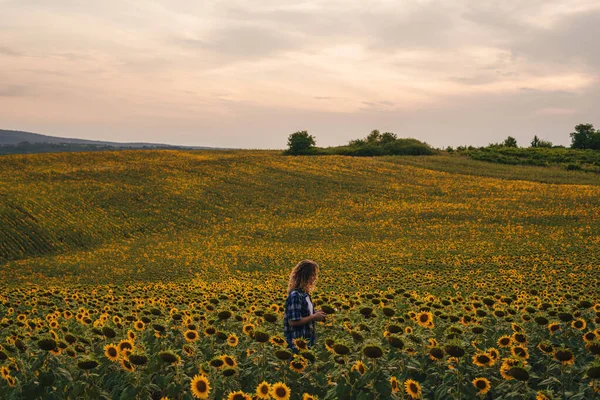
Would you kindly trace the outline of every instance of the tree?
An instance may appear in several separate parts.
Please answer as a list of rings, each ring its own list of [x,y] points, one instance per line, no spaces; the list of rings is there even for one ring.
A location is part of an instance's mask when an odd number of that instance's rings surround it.
[[[396,134],[395,134],[391,132],[384,132],[384,133],[380,135],[379,140],[380,143],[383,144],[394,142],[397,138]]]
[[[511,136],[508,136],[502,144],[505,147],[511,147],[515,148],[518,147],[517,142],[515,138]]]
[[[538,138],[536,134],[531,142],[531,147],[538,148],[550,148],[553,146],[552,142]]]
[[[292,134],[288,137],[288,148],[287,153],[294,155],[303,154],[309,154],[316,144],[315,138],[306,131],[299,131]]]
[[[363,139],[354,139],[356,140],[352,140],[349,142],[349,146],[353,146],[360,147],[365,145],[366,143],[367,142]]]
[[[575,126],[575,132],[571,132],[570,134],[572,141],[571,148],[576,149],[600,149],[600,131],[596,131],[593,126],[593,124],[579,124]]]
[[[381,137],[379,130],[374,130],[367,136],[366,140],[369,144],[370,143],[374,144],[379,142]]]

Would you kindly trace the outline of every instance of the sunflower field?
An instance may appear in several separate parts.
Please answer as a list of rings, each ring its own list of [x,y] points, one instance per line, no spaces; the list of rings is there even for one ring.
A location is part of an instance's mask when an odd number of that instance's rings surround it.
[[[21,155],[2,156],[0,160],[0,399],[469,399],[600,399],[600,178],[581,172],[514,166],[508,180],[506,166],[491,167],[454,158],[355,158],[339,156],[287,157],[271,151],[124,151],[116,152]],[[312,300],[328,317],[317,325],[317,344],[311,348],[298,339],[299,354],[288,352],[282,330],[287,281],[291,268],[305,257],[320,263],[320,274]]]

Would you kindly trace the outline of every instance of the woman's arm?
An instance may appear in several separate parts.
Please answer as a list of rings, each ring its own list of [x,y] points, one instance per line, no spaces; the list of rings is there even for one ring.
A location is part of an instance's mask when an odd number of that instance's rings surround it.
[[[298,326],[304,325],[312,321],[313,320],[319,321],[323,321],[324,320],[326,315],[323,311],[320,310],[315,312],[316,313],[302,318],[298,320],[288,320],[289,325],[293,327]]]
[[[289,325],[293,327],[305,325],[313,320],[315,314],[301,318],[300,320],[288,320]]]

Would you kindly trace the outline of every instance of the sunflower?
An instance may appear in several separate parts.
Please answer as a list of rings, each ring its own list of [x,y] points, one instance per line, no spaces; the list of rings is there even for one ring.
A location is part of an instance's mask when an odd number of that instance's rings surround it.
[[[269,399],[270,397],[270,385],[265,381],[264,381],[258,385],[256,389],[256,394],[257,398],[262,399]]]
[[[512,336],[512,340],[520,344],[526,344],[527,342],[527,337],[524,333],[520,332],[514,332]]]
[[[208,326],[204,331],[205,336],[210,336],[215,334],[216,333],[216,329],[212,326]]]
[[[10,375],[6,377],[5,380],[10,387],[15,387],[16,383],[16,379],[12,376],[10,376]]]
[[[145,323],[143,321],[139,320],[134,323],[134,328],[139,331],[142,331],[145,327]]]
[[[488,353],[479,352],[474,355],[472,359],[473,363],[474,364],[481,367],[489,367],[493,365],[494,364],[494,360],[492,358]]]
[[[269,341],[270,337],[270,335],[266,332],[262,330],[254,330],[253,333],[253,337],[255,341],[256,342],[261,343],[265,343]]]
[[[421,388],[418,382],[415,381],[411,379],[407,379],[404,384],[406,393],[413,399],[418,399],[421,395]]]
[[[193,342],[197,340],[199,336],[197,331],[188,329],[184,333],[184,337],[187,342]]]
[[[160,351],[158,354],[159,358],[164,362],[171,364],[178,364],[182,361],[179,355],[170,350],[165,350],[167,351]]]
[[[472,382],[472,383],[477,390],[478,390],[477,395],[481,396],[484,395],[490,390],[491,386],[489,380],[485,378],[481,377],[477,378],[475,378]]]
[[[585,320],[581,318],[580,318],[573,320],[571,323],[571,327],[572,327],[580,331],[585,329],[587,325]]]
[[[497,341],[498,346],[501,348],[505,348],[509,347],[512,341],[512,339],[510,336],[504,335],[505,336],[501,336]]]
[[[238,336],[234,334],[230,334],[227,338],[227,344],[232,347],[234,347],[238,345],[239,341]]]
[[[131,330],[128,330],[127,335],[128,339],[133,342],[136,338],[136,333]]]
[[[281,382],[278,382],[271,385],[271,390],[270,395],[276,400],[289,400],[291,393],[289,387],[285,384]]]
[[[308,342],[303,338],[295,338],[297,339],[293,339],[293,342],[294,346],[300,350],[308,350]]]
[[[134,367],[127,359],[123,358],[120,361],[122,368],[126,370],[127,371],[132,372],[134,371]]]
[[[104,346],[104,353],[107,358],[112,361],[117,361],[119,357],[119,348],[116,346],[112,344],[107,344],[109,345]]]
[[[438,341],[434,338],[429,338],[428,341],[428,347],[431,348],[438,347],[439,345]]]
[[[222,357],[216,357],[209,361],[209,365],[210,365],[215,368],[221,368],[224,364]]]
[[[488,348],[486,352],[492,359],[494,364],[497,361],[500,355],[498,350],[492,347],[493,348]]]
[[[281,336],[277,336],[276,334],[276,336],[272,336],[269,340],[270,343],[276,346],[281,346],[283,347],[286,343],[286,339]]]
[[[318,398],[316,396],[308,394],[309,393],[304,393],[302,397],[302,400],[317,400]]]
[[[557,322],[552,322],[547,325],[549,326],[547,326],[551,334],[553,334],[560,330],[561,328],[560,324]]]
[[[585,343],[588,343],[597,339],[598,339],[593,331],[589,331],[584,334],[583,335],[583,339]]]
[[[127,340],[121,340],[117,346],[119,351],[121,355],[126,355],[132,351],[133,349],[133,344],[131,341]]]
[[[308,361],[304,358],[300,356],[295,355],[289,365],[290,369],[298,373],[300,373],[305,369],[308,364]]]
[[[553,398],[546,392],[539,391],[536,393],[536,397],[535,400],[552,400]]]
[[[208,399],[210,391],[210,384],[206,376],[197,374],[193,378],[191,382],[191,390],[192,394],[195,398],[202,399]]]
[[[384,353],[382,348],[375,344],[368,344],[370,345],[365,345],[362,350],[363,355],[367,356],[366,357],[374,359],[382,357]]]
[[[231,356],[227,355],[223,355],[219,358],[221,358],[225,365],[231,368],[233,368],[237,367],[237,361]]]
[[[522,346],[512,346],[511,349],[511,353],[514,357],[522,359],[527,359],[529,358],[529,354],[526,347]]]
[[[190,345],[184,345],[182,348],[184,352],[186,355],[191,357],[192,356],[195,354],[194,348]]]
[[[513,367],[518,365],[520,360],[511,358],[505,358],[503,361],[502,365],[500,367],[500,373],[502,377],[506,380],[510,380],[514,378],[513,377],[507,373]]]
[[[538,344],[537,348],[543,352],[547,354],[550,354],[554,352],[554,349],[551,343],[547,341],[543,341]]]
[[[430,312],[420,312],[415,316],[415,320],[417,323],[419,325],[426,328],[433,328],[433,314]]]
[[[351,370],[352,371],[356,371],[360,373],[362,375],[364,375],[366,371],[366,367],[362,361],[357,361],[352,365]]]
[[[554,354],[554,359],[561,362],[563,366],[564,365],[573,365],[575,360],[573,352],[567,349],[561,348],[563,349],[558,349]]]
[[[245,324],[242,329],[242,332],[247,335],[250,335],[255,328],[255,327],[253,324],[249,323],[250,324]]]
[[[252,400],[252,397],[246,394],[242,391],[237,391],[229,393],[227,400]]]
[[[390,381],[391,389],[392,389],[392,393],[397,393],[400,391],[400,387],[398,379],[396,377],[392,376],[389,381]]]
[[[429,359],[433,361],[439,361],[443,359],[445,353],[444,353],[443,349],[442,349],[438,347],[434,347],[429,350]]]
[[[341,343],[337,343],[333,345],[334,352],[338,355],[345,355],[349,354],[351,350],[350,349],[347,345]]]

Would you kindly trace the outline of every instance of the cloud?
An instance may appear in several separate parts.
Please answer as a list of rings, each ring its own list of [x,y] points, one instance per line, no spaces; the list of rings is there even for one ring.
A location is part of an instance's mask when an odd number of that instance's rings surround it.
[[[230,61],[235,61],[256,60],[267,57],[272,57],[294,48],[299,44],[291,35],[264,27],[248,25],[249,26],[233,26],[229,28],[220,28],[196,37],[183,37],[173,38],[172,42],[191,50],[209,51],[220,59],[224,59]]]
[[[597,72],[600,67],[600,49],[597,43],[600,36],[600,10],[594,12],[573,14],[565,17],[551,29],[545,29],[541,28],[531,32],[531,35],[523,35],[512,44],[511,48],[517,55],[526,57],[530,60],[536,62],[549,62],[557,64],[578,65],[584,65]]]
[[[600,36],[600,3],[596,0],[457,0],[453,2],[434,0],[407,0],[400,3],[387,0],[238,0],[234,2],[179,0],[107,0],[100,3],[71,0],[1,0],[3,13],[0,29],[0,50],[3,80],[0,90],[0,123],[29,122],[66,132],[115,132],[119,136],[138,135],[131,140],[164,141],[172,138],[172,131],[199,132],[189,144],[238,145],[260,143],[266,147],[284,146],[288,126],[309,128],[319,134],[320,144],[332,145],[361,137],[374,128],[415,136],[436,145],[483,144],[504,140],[507,133],[549,132],[551,140],[578,121],[600,119],[596,104],[600,104],[600,55],[594,39]],[[245,142],[243,135],[254,135]]]
[[[0,46],[0,55],[11,56],[15,57],[19,57],[23,55],[23,54],[10,48],[4,46]]]
[[[563,115],[575,115],[580,113],[578,110],[570,108],[543,108],[535,110],[535,114],[544,116],[544,115],[548,116]]]
[[[18,85],[0,85],[0,97],[13,97],[24,96],[26,95],[28,90],[26,86]]]

